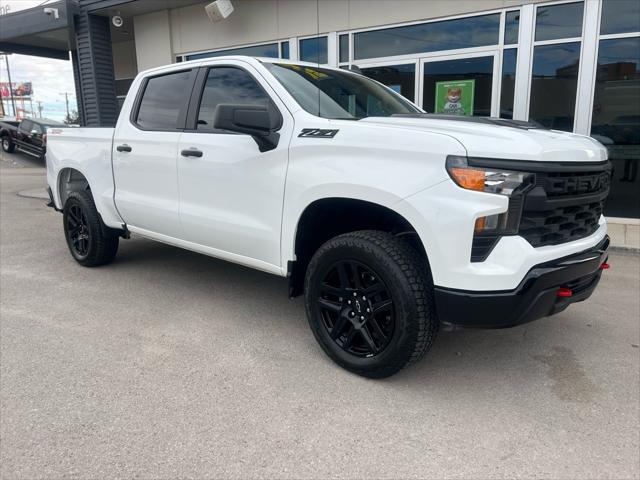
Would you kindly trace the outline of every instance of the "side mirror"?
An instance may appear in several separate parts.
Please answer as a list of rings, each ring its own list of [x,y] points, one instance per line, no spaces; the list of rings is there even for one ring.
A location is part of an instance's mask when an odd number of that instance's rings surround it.
[[[269,151],[277,147],[279,139],[279,135],[276,131],[282,126],[282,118],[277,110],[266,106],[254,105],[219,104],[216,108],[214,115],[213,126],[216,129],[226,130],[251,135],[255,140],[261,152]]]

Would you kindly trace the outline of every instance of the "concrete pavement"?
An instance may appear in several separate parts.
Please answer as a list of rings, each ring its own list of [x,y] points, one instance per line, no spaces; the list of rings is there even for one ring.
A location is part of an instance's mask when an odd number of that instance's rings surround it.
[[[0,163],[0,475],[4,479],[64,478],[259,478],[636,478],[640,475],[639,348],[640,257],[636,254],[613,253],[611,264],[593,298],[554,317],[509,330],[442,332],[425,360],[385,381],[368,380],[349,374],[332,363],[317,346],[307,325],[302,300],[288,301],[286,280],[135,237],[123,242],[114,264],[96,269],[80,268],[69,256],[61,230],[61,215],[44,206],[44,200],[18,197],[20,191],[44,187],[44,170],[36,165],[15,166],[5,158]]]

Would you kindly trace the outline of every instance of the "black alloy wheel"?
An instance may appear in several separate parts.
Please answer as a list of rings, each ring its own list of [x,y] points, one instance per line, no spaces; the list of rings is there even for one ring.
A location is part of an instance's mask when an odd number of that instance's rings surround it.
[[[86,215],[83,210],[81,204],[74,204],[69,207],[68,212],[65,218],[66,224],[66,229],[68,233],[71,248],[77,258],[84,258],[88,255],[90,240],[90,232]]]
[[[427,259],[403,239],[383,231],[363,230],[340,235],[327,241],[314,254],[307,268],[305,280],[305,306],[310,327],[317,341],[328,356],[339,365],[356,374],[372,378],[383,378],[394,374],[406,366],[421,359],[430,348],[438,331],[439,323],[434,309],[433,286]]]
[[[66,242],[72,256],[79,264],[89,267],[94,267],[110,263],[114,258],[118,249],[120,231],[107,227],[103,222],[97,210],[90,190],[71,192],[66,200],[63,211],[63,226]]]
[[[316,301],[318,312],[329,335],[340,348],[349,353],[361,357],[372,357],[382,352],[388,345],[393,335],[395,324],[395,315],[393,301],[386,286],[377,273],[363,263],[353,260],[339,260],[328,269],[320,287],[319,295]]]

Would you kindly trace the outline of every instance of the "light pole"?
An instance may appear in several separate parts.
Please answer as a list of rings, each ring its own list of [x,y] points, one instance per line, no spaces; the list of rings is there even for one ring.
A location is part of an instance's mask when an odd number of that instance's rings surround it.
[[[64,95],[65,97],[66,107],[66,111],[67,119],[69,119],[69,107],[68,92],[63,92],[65,93],[60,93],[60,95]]]
[[[16,114],[16,110],[15,101],[13,93],[12,84],[10,73],[10,70],[8,58],[9,53],[4,52],[3,54],[5,57],[6,66],[9,86],[9,88],[8,88],[10,96],[13,109],[13,115],[15,118]]]

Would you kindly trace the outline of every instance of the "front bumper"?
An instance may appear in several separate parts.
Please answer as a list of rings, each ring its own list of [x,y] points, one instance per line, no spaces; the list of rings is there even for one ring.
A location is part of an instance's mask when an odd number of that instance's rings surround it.
[[[442,323],[457,326],[483,328],[502,328],[515,326],[563,311],[572,303],[585,300],[594,292],[602,273],[602,264],[606,262],[608,256],[609,236],[589,250],[534,266],[527,274],[516,289],[507,291],[482,292],[458,290],[440,287],[435,287],[435,299],[437,312]],[[573,293],[571,297],[558,297],[558,291],[561,287],[571,289]]]

